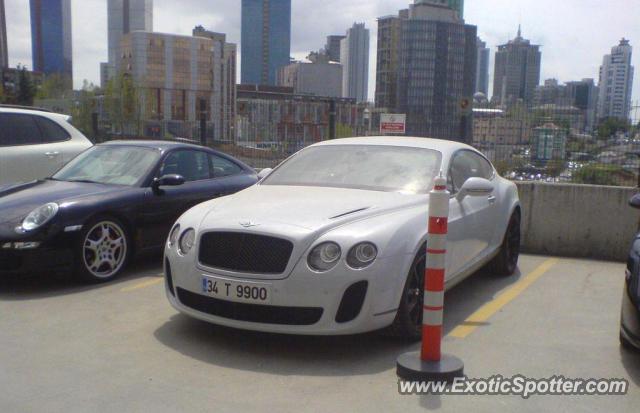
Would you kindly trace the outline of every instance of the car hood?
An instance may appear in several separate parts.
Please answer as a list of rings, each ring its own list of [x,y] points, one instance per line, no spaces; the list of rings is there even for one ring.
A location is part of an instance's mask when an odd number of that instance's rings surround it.
[[[335,188],[257,185],[222,200],[213,207],[201,222],[201,230],[220,229],[242,230],[243,228],[260,232],[282,232],[282,235],[301,235],[313,232],[323,232],[332,228],[354,221],[426,203],[427,195],[409,195],[397,193]]]
[[[0,224],[15,221],[23,217],[36,208],[50,202],[55,202],[59,204],[72,203],[80,197],[85,197],[122,191],[124,187],[118,186],[88,183],[72,182],[49,180],[40,180],[27,183],[0,186]]]

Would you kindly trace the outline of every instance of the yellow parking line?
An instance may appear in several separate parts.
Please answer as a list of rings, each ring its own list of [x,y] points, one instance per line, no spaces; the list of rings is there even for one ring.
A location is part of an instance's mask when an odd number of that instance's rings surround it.
[[[462,323],[455,328],[449,335],[451,337],[460,338],[464,338],[473,332],[479,326],[486,325],[488,319],[517,297],[543,275],[560,261],[556,258],[552,258],[547,260],[530,273],[523,277],[516,283],[507,290],[480,308]]]
[[[158,284],[162,282],[163,282],[163,278],[154,278],[150,280],[149,280],[136,284],[132,286],[126,287],[120,290],[122,292],[129,292],[148,287]]]

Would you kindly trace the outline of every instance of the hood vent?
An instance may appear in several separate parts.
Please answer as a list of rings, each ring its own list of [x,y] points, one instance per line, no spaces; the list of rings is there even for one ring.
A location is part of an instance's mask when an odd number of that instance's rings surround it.
[[[361,208],[347,212],[328,218],[331,219],[336,219],[340,218],[353,214],[367,210],[371,208],[372,207],[363,207],[365,208]]]

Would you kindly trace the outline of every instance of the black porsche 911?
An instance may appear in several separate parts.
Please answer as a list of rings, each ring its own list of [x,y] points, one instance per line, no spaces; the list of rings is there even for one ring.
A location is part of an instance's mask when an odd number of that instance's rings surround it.
[[[204,201],[234,193],[256,183],[258,178],[254,170],[240,161],[220,152],[207,148],[189,144],[164,141],[117,141],[94,146],[81,154],[48,179],[0,187],[0,274],[72,271],[85,280],[97,282],[112,280],[122,271],[133,254],[162,248],[172,225],[182,213],[191,207]]]
[[[627,263],[625,289],[624,287],[621,317],[620,341],[623,346],[640,350],[640,232],[634,240]],[[631,199],[630,204],[634,208],[640,209],[640,193]]]

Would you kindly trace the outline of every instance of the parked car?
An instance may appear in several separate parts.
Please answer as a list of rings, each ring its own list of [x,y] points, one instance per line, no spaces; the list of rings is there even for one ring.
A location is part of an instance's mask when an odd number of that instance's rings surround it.
[[[204,201],[234,193],[256,183],[258,179],[255,171],[240,161],[214,150],[194,145],[162,141],[152,142],[120,141],[97,145],[78,156],[50,178],[23,184],[0,186],[0,273],[27,273],[45,269],[49,271],[74,269],[79,276],[90,281],[107,281],[117,276],[126,265],[133,253],[156,250],[161,251],[172,225],[179,216],[191,207]]]
[[[472,147],[451,141],[397,137],[371,137],[327,141],[303,149],[272,171],[257,185],[231,196],[201,204],[186,212],[175,224],[165,248],[166,294],[171,304],[180,312],[212,323],[244,329],[283,333],[329,335],[360,333],[390,327],[388,331],[398,336],[419,337],[422,325],[424,272],[426,251],[428,200],[436,176],[442,171],[447,177],[451,194],[446,287],[450,288],[488,263],[496,274],[510,275],[516,270],[519,253],[521,211],[516,185],[500,177],[487,159]]]
[[[625,281],[625,285],[623,295],[621,315],[620,342],[625,347],[640,350],[640,232],[634,240],[632,246],[627,263]],[[640,209],[640,193],[631,199],[630,204],[632,207]]]
[[[35,110],[4,106],[0,106],[0,185],[21,182],[26,182],[50,176],[80,153],[92,146],[91,142],[69,123],[69,116],[41,110]]]

